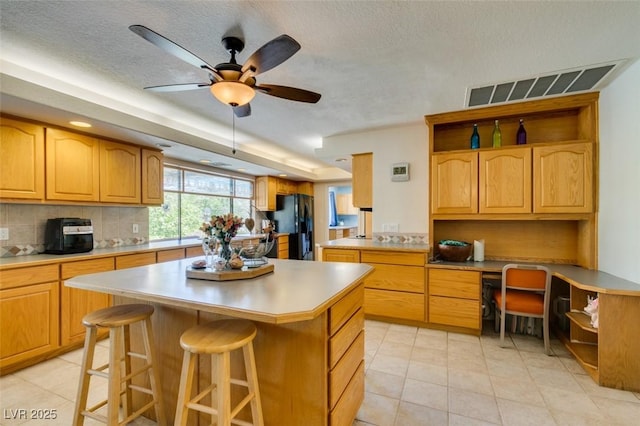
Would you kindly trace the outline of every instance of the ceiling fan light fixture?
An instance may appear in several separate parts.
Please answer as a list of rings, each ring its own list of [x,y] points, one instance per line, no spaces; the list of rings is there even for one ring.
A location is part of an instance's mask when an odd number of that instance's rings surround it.
[[[221,81],[211,85],[210,89],[212,94],[222,103],[234,106],[240,106],[248,103],[255,97],[255,90],[246,84],[235,81]]]

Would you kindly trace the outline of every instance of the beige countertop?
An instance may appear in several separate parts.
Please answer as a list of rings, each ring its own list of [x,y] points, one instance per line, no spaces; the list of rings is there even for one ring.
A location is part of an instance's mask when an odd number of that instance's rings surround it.
[[[429,244],[413,244],[391,243],[385,243],[370,239],[350,238],[342,238],[317,244],[322,248],[336,248],[347,249],[370,250],[388,250],[395,251],[418,252],[429,252]]]
[[[192,239],[162,241],[130,246],[123,246],[108,248],[98,248],[89,252],[81,253],[57,255],[55,254],[40,254],[23,256],[5,257],[0,258],[0,270],[14,267],[37,266],[57,262],[61,263],[71,261],[94,259],[98,258],[157,251],[167,249],[182,248],[202,245],[201,239]]]
[[[318,316],[356,285],[374,269],[365,264],[269,259],[274,266],[274,272],[254,278],[230,281],[214,281],[186,278],[186,270],[193,260],[185,259],[140,267],[78,276],[65,281],[65,285],[72,287],[204,311],[275,324],[309,320]]]
[[[599,270],[590,270],[578,266],[562,264],[540,264],[549,268],[553,275],[558,277],[577,287],[585,290],[610,294],[614,294],[640,297],[640,283],[636,283]],[[477,262],[470,261],[464,262],[452,262],[439,261],[428,263],[427,268],[452,268],[464,270],[471,270],[501,273],[502,269],[506,264],[513,263],[527,263],[523,262],[491,261]]]

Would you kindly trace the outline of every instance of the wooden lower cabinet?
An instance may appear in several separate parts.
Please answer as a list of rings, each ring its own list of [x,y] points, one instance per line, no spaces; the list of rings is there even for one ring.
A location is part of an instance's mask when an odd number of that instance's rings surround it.
[[[60,347],[59,336],[59,292],[58,265],[48,265],[26,268],[18,268],[1,272],[0,289],[0,374],[11,372],[28,365],[30,360],[37,359],[44,359],[48,353],[56,350]]]
[[[424,322],[426,320],[425,313],[425,273],[426,253],[395,252],[385,251],[363,251],[361,253],[361,262],[369,264],[375,268],[373,273],[365,279],[365,314],[407,320]]]
[[[428,273],[428,322],[432,324],[459,327],[473,330],[479,332],[481,328],[482,309],[481,302],[481,271],[466,271],[455,269],[437,269],[429,268]]]
[[[181,248],[178,249],[174,249],[158,251],[156,255],[156,262],[159,263],[176,260],[183,259],[185,258],[185,249]],[[198,247],[201,255],[203,251]]]
[[[277,239],[277,253],[278,251],[277,258],[280,259],[289,259],[289,235],[279,235]]]
[[[93,273],[110,271],[114,269],[114,258],[105,258],[86,260],[74,262],[64,263],[60,265],[61,286],[61,301],[60,306],[61,328],[61,343],[63,346],[83,341],[86,330],[82,323],[82,318],[87,314],[96,310],[110,306],[112,302],[110,294],[98,293],[80,289],[71,288],[64,285],[64,281],[78,275]],[[100,330],[101,335],[107,335],[107,329]]]
[[[328,262],[339,262],[360,263],[360,251],[352,249],[343,249],[323,248],[322,253],[323,261]]]

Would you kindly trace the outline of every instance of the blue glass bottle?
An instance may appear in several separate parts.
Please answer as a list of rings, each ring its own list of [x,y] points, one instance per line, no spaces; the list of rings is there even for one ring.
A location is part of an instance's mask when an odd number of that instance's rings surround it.
[[[470,143],[471,149],[476,149],[480,148],[480,140],[478,131],[477,126],[477,124],[473,124],[473,132],[471,136]]]

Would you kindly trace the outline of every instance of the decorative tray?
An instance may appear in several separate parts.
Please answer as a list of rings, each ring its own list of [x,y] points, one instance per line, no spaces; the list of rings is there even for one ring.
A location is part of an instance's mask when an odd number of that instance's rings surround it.
[[[274,271],[274,264],[266,264],[261,266],[253,268],[231,269],[220,271],[207,267],[208,268],[199,269],[193,268],[191,265],[186,268],[186,277],[189,278],[216,281],[229,281],[234,280],[249,279],[270,273]]]

